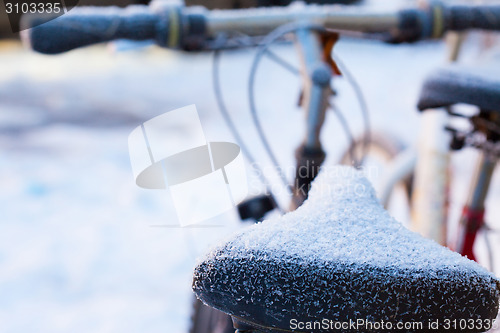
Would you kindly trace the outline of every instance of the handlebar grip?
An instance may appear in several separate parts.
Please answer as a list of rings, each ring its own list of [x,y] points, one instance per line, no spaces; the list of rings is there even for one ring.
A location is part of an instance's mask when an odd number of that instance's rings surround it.
[[[169,45],[169,19],[168,12],[156,13],[151,11],[148,6],[130,6],[124,9],[116,7],[105,8],[101,7],[78,7],[61,16],[42,24],[38,20],[47,20],[46,17],[29,16],[25,18],[23,24],[27,24],[30,29],[23,31],[23,38],[33,50],[48,54],[55,54],[71,50],[76,48],[117,39],[144,40],[152,40],[161,45]]]
[[[450,30],[459,31],[469,29],[496,30],[500,30],[500,5],[478,6],[457,6],[448,6],[446,15],[447,27]]]
[[[500,5],[487,5],[479,6],[461,5],[445,6],[438,2],[433,4],[428,9],[413,9],[401,10],[398,15],[399,21],[399,27],[393,35],[386,41],[393,42],[410,42],[432,38],[440,38],[448,31],[459,31],[471,29],[492,30],[500,30]]]

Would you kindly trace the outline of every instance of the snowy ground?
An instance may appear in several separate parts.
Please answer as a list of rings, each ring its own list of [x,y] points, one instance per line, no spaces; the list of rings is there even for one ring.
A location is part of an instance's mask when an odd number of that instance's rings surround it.
[[[215,219],[226,227],[197,229],[165,227],[176,223],[173,207],[165,192],[143,190],[135,187],[128,158],[127,135],[140,123],[164,112],[193,103],[197,105],[208,140],[233,141],[217,110],[211,87],[211,55],[190,55],[151,48],[145,50],[114,54],[102,47],[88,48],[52,58],[24,51],[17,43],[0,47],[0,308],[0,330],[4,333],[33,332],[131,332],[186,332],[190,307],[190,273],[196,256],[202,253],[204,248],[238,226],[235,211]],[[440,43],[394,46],[348,41],[339,42],[336,50],[360,82],[370,106],[373,127],[393,133],[409,144],[415,141],[420,120],[414,107],[418,95],[419,85],[425,74],[445,61],[445,47]],[[300,84],[290,73],[266,61],[258,77],[258,107],[279,159],[285,167],[293,165],[293,150],[302,138],[301,115],[295,107]],[[222,61],[222,78],[226,100],[238,126],[254,151],[266,163],[248,114],[246,81],[253,50],[224,53]],[[359,109],[347,85],[339,80],[339,105],[357,134],[363,129]],[[329,116],[323,137],[332,164],[348,143],[334,118]],[[465,195],[462,183],[473,167],[467,152],[458,157],[456,197],[461,198]],[[281,47],[275,51],[296,62],[293,48]],[[500,209],[494,206],[488,218],[499,223]],[[471,62],[478,59],[477,48],[471,47],[466,56]],[[489,200],[498,202],[500,187],[494,185]]]

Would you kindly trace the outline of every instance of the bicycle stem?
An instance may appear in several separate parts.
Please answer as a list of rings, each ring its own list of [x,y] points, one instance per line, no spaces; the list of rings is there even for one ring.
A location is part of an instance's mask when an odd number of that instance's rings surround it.
[[[328,103],[328,99],[331,95],[330,82],[333,73],[323,58],[322,47],[318,33],[306,28],[303,29],[299,29],[296,33],[297,48],[301,57],[301,69],[304,86],[303,88],[302,105],[306,112],[306,135],[304,141],[304,146],[306,149],[315,150],[321,149],[320,136],[321,128],[323,124]]]
[[[331,68],[324,56],[324,47],[320,39],[320,33],[310,28],[305,27],[297,30],[295,34],[297,47],[301,59],[301,73],[303,84],[303,89],[301,101],[301,105],[305,112],[306,121],[305,136],[302,145],[297,148],[296,153],[297,166],[295,180],[293,188],[293,195],[291,209],[294,209],[301,205],[307,197],[311,183],[317,175],[322,164],[325,158],[320,139],[321,129],[324,123],[325,116],[328,105],[328,100],[332,93],[330,83],[333,73]]]

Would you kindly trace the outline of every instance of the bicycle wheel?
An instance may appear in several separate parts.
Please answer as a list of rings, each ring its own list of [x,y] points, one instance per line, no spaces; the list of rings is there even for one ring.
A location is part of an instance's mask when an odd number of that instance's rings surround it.
[[[385,208],[397,219],[405,224],[409,224],[411,211],[412,187],[413,175],[415,163],[413,159],[413,152],[408,149],[402,141],[386,133],[371,133],[369,137],[365,134],[353,140],[350,145],[341,157],[340,163],[346,165],[351,165],[363,169],[367,177],[373,185],[376,190],[378,196]]]
[[[226,314],[222,312],[212,308],[205,305],[200,301],[196,298],[194,298],[192,315],[191,318],[191,326],[188,333],[234,333],[234,330],[231,318]]]

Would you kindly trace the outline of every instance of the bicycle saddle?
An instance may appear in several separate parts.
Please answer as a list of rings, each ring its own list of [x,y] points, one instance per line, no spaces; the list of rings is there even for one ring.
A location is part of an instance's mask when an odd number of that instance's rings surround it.
[[[373,326],[359,326],[340,329],[332,323],[349,323],[361,321],[375,323],[422,322],[424,332],[431,321],[439,320],[441,326],[444,319],[473,319],[481,322],[495,318],[498,308],[500,281],[476,263],[410,231],[390,216],[378,202],[372,187],[359,171],[349,167],[337,167],[323,170],[314,182],[308,199],[300,208],[281,217],[268,220],[245,229],[214,248],[194,269],[193,291],[204,303],[231,315],[238,320],[264,332],[331,332],[346,331],[369,332]],[[324,323],[315,329],[296,329],[300,323]],[[475,328],[469,332],[479,332],[485,329]],[[420,330],[408,329],[401,331],[415,332]]]
[[[418,104],[419,110],[449,106],[460,103],[474,105],[483,110],[500,112],[500,73],[497,68],[499,64],[492,64],[475,67],[468,67],[456,65],[450,65],[437,70],[427,77],[422,88]]]

